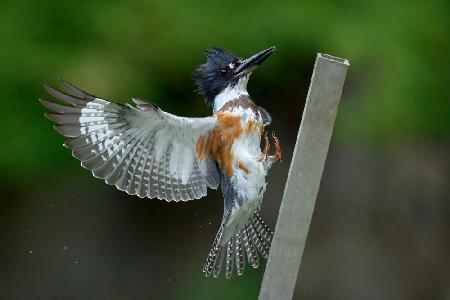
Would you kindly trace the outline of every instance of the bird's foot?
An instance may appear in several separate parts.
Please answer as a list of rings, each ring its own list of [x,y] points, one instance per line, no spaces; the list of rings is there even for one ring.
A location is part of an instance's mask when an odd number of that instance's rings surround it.
[[[274,162],[280,160],[281,162],[281,150],[279,140],[275,135],[273,131],[272,133],[272,137],[274,140],[276,151],[274,155],[269,155],[270,145],[269,139],[266,131],[265,136],[265,149],[264,153],[259,156],[257,160],[259,162],[263,161],[262,160]]]
[[[274,141],[275,147],[276,150],[275,155],[269,156],[269,160],[270,159],[274,161],[281,161],[281,158],[282,154],[279,140],[276,136],[274,132],[272,132],[272,137]]]

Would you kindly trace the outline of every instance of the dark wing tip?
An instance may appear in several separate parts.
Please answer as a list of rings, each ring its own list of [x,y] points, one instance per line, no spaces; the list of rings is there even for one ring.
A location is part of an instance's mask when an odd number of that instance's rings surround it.
[[[70,146],[70,143],[69,142],[73,140],[68,140],[64,142],[63,145],[64,147],[68,149],[73,150]]]
[[[50,86],[46,84],[44,84],[43,87],[47,93],[51,94],[53,93],[55,89]]]
[[[90,99],[68,94],[61,91],[57,89],[45,84],[43,86],[47,93],[53,96],[54,97],[74,106],[85,106],[86,104]]]
[[[38,100],[42,106],[48,109],[53,111],[57,111],[56,106],[56,104],[47,100],[42,99],[38,99]]]
[[[51,95],[57,98],[61,98],[61,95],[65,94],[61,91],[53,87],[46,84],[43,85],[43,86],[46,92]]]
[[[58,79],[58,81],[60,84],[62,86],[68,91],[72,93],[78,97],[83,98],[93,99],[96,97],[78,88],[69,82],[62,79]]]
[[[39,98],[38,101],[41,105],[47,108],[49,108],[48,105],[48,103],[50,103],[49,101]]]
[[[58,119],[57,114],[51,113],[45,113],[44,115],[47,119],[56,123],[60,123],[58,121],[59,117]]]
[[[81,132],[79,131],[79,127],[70,126],[66,125],[57,124],[53,126],[53,127],[57,132],[64,136],[68,137],[73,138],[77,137],[81,135]]]

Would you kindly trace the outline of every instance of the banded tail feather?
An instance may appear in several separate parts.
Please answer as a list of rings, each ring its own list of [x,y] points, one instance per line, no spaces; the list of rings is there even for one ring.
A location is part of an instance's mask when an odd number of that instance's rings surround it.
[[[222,246],[221,241],[225,221],[223,222],[215,238],[203,269],[204,274],[208,277],[212,274],[216,279],[220,274],[222,268],[222,264],[225,264],[225,275],[228,280],[231,276],[235,267],[237,275],[242,275],[244,271],[246,262],[253,268],[258,268],[260,260],[258,253],[267,260],[269,254],[273,233],[265,223],[262,218],[258,209],[254,214],[242,228]]]
[[[234,239],[232,236],[228,242],[227,241],[226,248],[226,271],[225,275],[228,280],[231,276],[234,268],[234,256],[233,251]]]

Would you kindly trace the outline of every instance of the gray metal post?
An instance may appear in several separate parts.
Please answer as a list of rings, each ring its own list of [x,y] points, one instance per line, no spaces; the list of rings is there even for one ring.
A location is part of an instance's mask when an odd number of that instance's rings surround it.
[[[341,95],[349,63],[347,60],[324,54],[318,54],[316,59],[308,94],[287,180],[276,226],[269,258],[267,264],[259,296],[259,300],[274,299],[279,300],[292,299],[299,269],[313,212],[323,170]]]

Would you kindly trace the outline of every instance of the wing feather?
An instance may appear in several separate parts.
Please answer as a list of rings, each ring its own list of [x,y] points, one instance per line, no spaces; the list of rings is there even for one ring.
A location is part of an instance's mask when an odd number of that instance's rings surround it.
[[[195,154],[195,146],[199,137],[208,134],[216,125],[216,117],[196,118],[186,118],[173,115],[163,111],[152,103],[137,99],[133,99],[137,107],[118,104],[99,98],[81,90],[62,79],[60,83],[67,93],[49,86],[43,86],[49,94],[63,101],[66,105],[40,99],[41,104],[52,112],[46,114],[47,118],[55,123],[54,128],[61,134],[72,139],[65,142],[64,146],[72,150],[73,156],[80,160],[83,167],[91,170],[94,176],[102,179],[127,193],[144,197],[164,199],[168,201],[184,201],[201,198],[207,194],[207,187],[216,189],[220,181],[216,164],[210,159],[199,161]]]
[[[136,171],[139,171],[139,166],[142,159],[144,158],[145,148],[148,144],[150,140],[150,137],[148,137],[141,143],[140,143],[139,147],[133,160],[132,168],[133,169],[129,170],[129,176],[127,176],[127,187],[126,192],[130,194],[132,193],[134,187],[135,190],[138,178]]]

